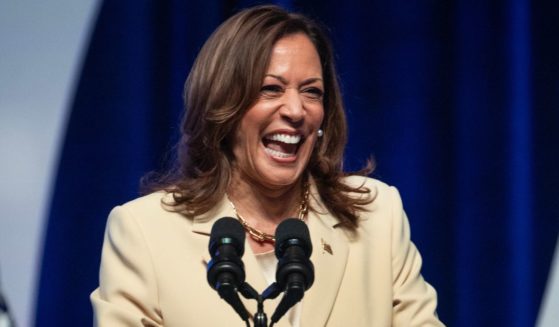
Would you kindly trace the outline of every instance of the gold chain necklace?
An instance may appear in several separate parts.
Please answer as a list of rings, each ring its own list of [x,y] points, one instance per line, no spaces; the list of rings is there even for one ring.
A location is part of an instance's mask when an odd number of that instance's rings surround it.
[[[252,239],[260,243],[268,242],[275,243],[275,236],[264,232],[257,229],[249,225],[248,223],[238,212],[232,201],[230,200],[227,194],[227,198],[237,218],[245,230],[247,232],[248,232]],[[305,216],[308,212],[308,206],[309,188],[307,183],[305,189],[302,200],[299,206],[299,211],[298,220],[304,221]]]

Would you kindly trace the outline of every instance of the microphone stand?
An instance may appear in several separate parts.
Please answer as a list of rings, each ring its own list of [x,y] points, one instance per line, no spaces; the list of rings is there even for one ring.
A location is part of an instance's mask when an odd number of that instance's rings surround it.
[[[273,299],[277,298],[282,292],[286,292],[272,316],[271,322],[269,326],[272,327],[293,305],[301,300],[305,291],[302,281],[294,280],[292,284],[283,291],[279,283],[275,282],[265,289],[263,293],[259,294],[249,283],[245,282],[242,283],[237,290],[244,298],[257,300],[257,311],[254,316],[254,327],[268,327],[268,319],[266,314],[264,311],[264,300]],[[242,307],[242,309],[235,308],[235,306],[230,303],[239,314],[244,318],[240,311],[247,312],[243,304],[239,300],[236,304]],[[248,327],[250,325],[247,318],[245,321]]]
[[[268,321],[266,313],[264,311],[264,301],[268,299],[274,299],[283,292],[279,284],[275,282],[265,289],[261,296],[249,283],[245,282],[238,289],[242,296],[248,299],[253,299],[257,300],[257,311],[254,316],[254,327],[268,327]],[[298,299],[293,299],[293,290],[287,289],[285,294],[273,315],[270,326],[273,326],[285,313],[291,306],[302,298],[302,293],[304,293],[304,288],[300,288],[300,293],[294,296]]]
[[[254,327],[267,327],[267,316],[263,309],[263,301],[266,299],[256,291],[251,285],[245,282],[239,287],[239,292],[247,299],[253,299],[257,300],[257,311],[254,316]]]
[[[273,299],[277,297],[280,293],[284,292],[284,295],[281,300],[271,318],[270,327],[272,327],[276,322],[280,320],[283,316],[291,307],[302,299],[305,291],[304,284],[300,281],[294,280],[294,282],[287,286],[285,290],[282,290],[280,285],[276,281],[272,284],[264,291],[263,296],[264,300],[269,299]]]

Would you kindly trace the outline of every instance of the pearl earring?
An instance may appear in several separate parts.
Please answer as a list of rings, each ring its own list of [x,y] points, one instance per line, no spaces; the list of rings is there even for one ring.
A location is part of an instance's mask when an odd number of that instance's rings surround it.
[[[322,129],[318,129],[317,134],[317,135],[319,138],[323,136],[324,134],[323,130]]]

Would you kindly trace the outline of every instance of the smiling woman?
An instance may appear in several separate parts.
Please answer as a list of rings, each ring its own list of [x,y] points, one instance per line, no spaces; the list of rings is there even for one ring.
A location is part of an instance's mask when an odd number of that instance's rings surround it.
[[[263,83],[260,96],[244,115],[234,135],[232,144],[234,157],[231,182],[228,190],[229,198],[246,214],[248,224],[268,234],[273,234],[276,225],[287,217],[296,216],[303,189],[303,177],[318,138],[317,132],[324,118],[322,69],[317,51],[308,37],[303,32],[283,37],[277,41],[273,47],[268,68]],[[256,252],[264,252],[273,250],[273,243],[249,239],[252,247]]]
[[[200,51],[185,85],[185,115],[176,168],[150,183],[153,193],[114,209],[109,218],[102,258],[100,285],[91,295],[99,325],[112,326],[126,325],[163,326],[203,325],[208,326],[235,325],[235,314],[206,283],[207,244],[211,225],[221,217],[233,216],[240,221],[247,235],[248,252],[244,259],[246,278],[256,289],[262,290],[275,281],[274,233],[278,225],[290,217],[295,217],[307,224],[312,244],[323,247],[310,256],[315,265],[315,282],[302,301],[293,307],[278,326],[362,326],[381,325],[408,326],[441,325],[436,316],[436,292],[420,277],[421,259],[409,236],[409,227],[397,191],[379,181],[365,177],[372,169],[371,163],[359,173],[345,173],[342,168],[347,129],[329,41],[317,25],[304,16],[287,12],[275,6],[262,6],[242,11],[225,22],[215,31]],[[265,307],[270,311],[278,307],[278,301],[270,300]],[[244,301],[250,312],[257,312],[253,302]]]

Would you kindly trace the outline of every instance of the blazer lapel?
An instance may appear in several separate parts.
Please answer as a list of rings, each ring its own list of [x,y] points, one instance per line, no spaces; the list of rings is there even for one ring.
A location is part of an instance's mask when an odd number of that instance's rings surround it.
[[[347,240],[340,235],[335,226],[339,223],[325,208],[320,206],[319,201],[314,201],[313,208],[319,209],[319,213],[313,212],[309,212],[308,226],[310,231],[311,239],[313,246],[313,251],[311,258],[315,268],[315,280],[313,285],[305,294],[303,302],[302,318],[301,323],[302,326],[325,326],[336,299],[341,282],[345,271],[348,255],[349,248]]]

